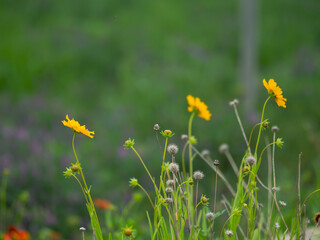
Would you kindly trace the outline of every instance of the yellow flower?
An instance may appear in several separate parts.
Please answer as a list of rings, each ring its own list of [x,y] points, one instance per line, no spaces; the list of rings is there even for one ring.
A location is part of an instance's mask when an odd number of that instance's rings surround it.
[[[286,107],[286,103],[287,99],[283,97],[282,93],[283,93],[281,89],[274,80],[275,79],[270,79],[268,83],[267,83],[265,79],[263,79],[263,83],[265,87],[268,91],[269,95],[274,99],[279,107],[287,108]]]
[[[208,109],[208,106],[197,97],[196,98],[191,95],[188,95],[187,97],[188,105],[189,103],[188,110],[190,112],[196,112],[200,118],[202,118],[208,121],[209,121],[212,115]]]
[[[63,125],[73,129],[73,131],[77,133],[81,133],[91,138],[95,137],[93,135],[95,134],[94,131],[90,131],[87,129],[86,129],[85,125],[81,126],[78,121],[75,121],[72,117],[71,121],[69,118],[67,113],[66,117],[67,121],[64,120],[62,121]]]

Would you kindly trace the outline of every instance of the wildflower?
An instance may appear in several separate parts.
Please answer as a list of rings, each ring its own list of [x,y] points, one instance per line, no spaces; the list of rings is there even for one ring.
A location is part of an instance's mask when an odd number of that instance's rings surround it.
[[[234,100],[229,102],[230,107],[231,106],[235,106],[239,104],[239,103],[238,99],[234,99]]]
[[[285,207],[286,205],[287,204],[283,201],[279,201],[279,203],[281,207]]]
[[[165,190],[166,193],[172,193],[173,191],[174,190],[170,187],[167,187]]]
[[[171,163],[169,167],[170,171],[173,173],[177,173],[179,170],[179,165],[175,163]]]
[[[188,135],[184,134],[181,135],[181,140],[186,141],[188,140]]]
[[[139,184],[137,179],[135,178],[131,178],[129,182],[129,184],[131,187],[135,187],[139,185],[137,184]]]
[[[265,79],[263,79],[263,83],[269,94],[276,102],[279,107],[287,108],[286,107],[286,103],[287,99],[283,97],[282,93],[283,93],[281,89],[274,80],[275,79],[270,79],[268,83],[267,83]]]
[[[173,202],[172,198],[166,198],[165,201],[168,205],[169,204]]]
[[[193,175],[194,178],[199,181],[200,179],[201,181],[204,177],[204,176],[203,172],[199,171],[195,171]]]
[[[98,198],[96,199],[94,199],[94,205],[98,208],[105,210],[109,210],[113,208],[113,206],[111,202],[110,201]]]
[[[318,225],[320,224],[320,213],[316,213],[315,216],[314,220],[317,226]]]
[[[277,132],[279,131],[279,127],[275,126],[271,126],[273,127],[271,128],[272,132],[276,133]]]
[[[208,121],[209,121],[212,115],[208,109],[208,106],[197,97],[196,98],[191,95],[188,95],[187,97],[188,105],[189,103],[188,110],[189,112],[193,112],[197,113],[199,117],[204,119]]]
[[[275,228],[277,231],[280,227],[280,225],[277,221],[275,224]]]
[[[24,230],[20,229],[18,229],[14,226],[11,226],[3,236],[3,239],[6,240],[29,240],[30,238],[30,236],[28,232]]]
[[[253,166],[256,162],[256,161],[255,157],[251,156],[248,156],[246,159],[246,163],[251,166]]]
[[[281,148],[282,148],[282,147],[284,143],[282,140],[282,138],[277,138],[276,143],[277,146]]]
[[[174,155],[178,152],[178,148],[177,145],[173,144],[171,144],[167,147],[167,151],[172,155]]]
[[[233,235],[233,232],[230,230],[226,230],[225,233],[230,239]]]
[[[166,184],[169,186],[173,186],[174,184],[174,180],[167,180]]]
[[[214,164],[213,162],[214,166],[216,166],[216,167],[220,165],[220,164],[219,160],[214,160]]]
[[[158,131],[160,128],[159,124],[155,124],[153,128],[155,130],[153,131]]]
[[[200,200],[203,205],[207,205],[209,203],[209,199],[204,195],[202,195],[201,198],[201,200]]]
[[[206,158],[210,156],[210,151],[206,149],[202,151],[201,154],[204,158]]]
[[[63,125],[73,129],[73,131],[77,133],[81,133],[91,138],[95,137],[93,135],[95,134],[94,131],[90,131],[87,129],[86,129],[85,125],[81,126],[78,121],[75,121],[72,117],[71,121],[69,118],[67,113],[66,117],[67,121],[64,120],[62,121]]]
[[[123,146],[128,149],[132,148],[135,142],[134,143],[134,139],[132,139],[128,138],[130,139],[126,140]]]
[[[190,140],[189,140],[192,145],[196,145],[197,144],[197,140],[194,136],[190,136]]]
[[[214,213],[210,212],[209,211],[206,215],[206,217],[208,220],[212,220],[214,217]]]
[[[167,130],[162,131],[159,133],[161,133],[163,137],[167,137],[168,138],[173,136],[175,134],[171,132],[173,131],[167,129]]]
[[[228,144],[224,144],[226,143],[222,144],[221,144],[219,148],[219,152],[222,154],[226,154],[224,153],[228,152],[229,148]]]

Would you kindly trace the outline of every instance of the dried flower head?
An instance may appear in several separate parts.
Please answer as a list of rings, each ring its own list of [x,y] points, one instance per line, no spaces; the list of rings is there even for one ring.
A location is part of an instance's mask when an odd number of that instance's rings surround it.
[[[275,228],[277,231],[280,227],[280,225],[277,221],[275,224]]]
[[[188,135],[184,134],[181,135],[181,140],[186,141],[188,140]]]
[[[224,154],[229,151],[229,147],[228,144],[224,144],[226,143],[222,144],[221,144],[219,148],[219,152],[222,154]]]
[[[171,155],[175,155],[178,151],[178,149],[177,145],[173,144],[169,144],[169,147],[168,145],[167,150]]]
[[[166,198],[165,201],[168,205],[169,204],[173,202],[172,198]]]
[[[283,201],[279,201],[279,203],[281,207],[285,207],[286,205],[287,204]]]
[[[231,106],[235,106],[239,104],[239,103],[238,99],[235,99],[229,102],[230,107]]]
[[[169,170],[173,173],[177,173],[179,170],[179,165],[176,163],[171,163],[169,167]]]
[[[275,133],[279,131],[279,127],[277,126],[272,126],[271,130],[273,130],[271,131]]]
[[[206,149],[204,149],[201,153],[202,157],[206,158],[210,156],[210,151]]]
[[[134,144],[134,139],[132,139],[128,138],[130,139],[126,140],[123,146],[128,149],[132,148]]]
[[[170,187],[167,187],[165,190],[166,193],[172,193],[173,191],[174,190]]]
[[[230,239],[233,235],[233,232],[230,230],[226,230],[225,233]]]
[[[280,187],[273,187],[272,190],[274,192],[279,192],[280,191]]]
[[[214,166],[219,166],[220,164],[219,160],[214,160],[214,164],[213,162]]]
[[[252,165],[256,164],[256,160],[255,157],[251,156],[248,156],[246,159],[246,163],[251,166],[254,166]]]
[[[82,227],[81,226],[79,230],[82,231],[86,231],[86,228]]]
[[[316,213],[315,216],[314,220],[316,225],[319,225],[320,223],[320,213]]]
[[[214,217],[214,213],[212,212],[208,212],[207,214],[206,212],[206,217],[208,220],[212,220]]]
[[[194,179],[198,180],[198,181],[203,179],[204,177],[204,176],[203,172],[199,171],[195,171],[193,175]]]
[[[287,108],[286,107],[286,103],[287,99],[283,97],[282,93],[283,93],[281,89],[274,80],[275,79],[270,79],[267,84],[266,79],[263,79],[263,83],[268,92],[269,96],[274,99],[279,107]]]
[[[169,186],[173,186],[174,184],[174,180],[167,180],[166,184]]]
[[[73,129],[74,132],[83,134],[91,138],[95,137],[93,135],[95,134],[94,131],[90,131],[87,129],[86,129],[85,125],[81,126],[77,120],[76,122],[73,118],[70,120],[67,113],[66,117],[67,121],[64,120],[62,121],[63,125],[68,127],[72,129]]]
[[[155,124],[153,128],[155,132],[156,131],[159,131],[160,129],[160,128],[159,124]]]
[[[195,112],[199,117],[204,119],[208,121],[209,121],[212,115],[208,109],[208,106],[197,97],[193,97],[192,95],[188,95],[187,97],[188,105],[189,103],[188,110],[190,112]]]

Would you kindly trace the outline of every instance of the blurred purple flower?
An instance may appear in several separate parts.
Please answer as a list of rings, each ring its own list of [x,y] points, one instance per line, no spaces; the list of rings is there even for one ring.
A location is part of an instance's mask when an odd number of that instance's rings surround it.
[[[119,147],[118,146],[117,153],[118,157],[123,158],[124,158],[128,155],[128,151],[126,149],[125,150],[123,146]]]
[[[17,131],[17,138],[20,140],[25,140],[27,139],[29,134],[28,133],[25,128],[21,128],[21,126]]]
[[[30,147],[32,151],[32,152],[38,155],[41,153],[42,149],[42,147],[39,141],[35,140],[33,141],[32,142]]]

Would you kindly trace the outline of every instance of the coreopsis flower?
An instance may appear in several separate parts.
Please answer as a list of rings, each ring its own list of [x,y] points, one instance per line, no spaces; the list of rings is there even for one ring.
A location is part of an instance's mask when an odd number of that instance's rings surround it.
[[[197,115],[201,118],[205,119],[205,120],[209,121],[212,115],[208,109],[208,106],[197,97],[193,97],[192,95],[188,95],[187,97],[188,105],[189,103],[188,110],[189,112],[193,112],[197,113]]]
[[[73,129],[74,132],[83,134],[91,138],[95,137],[93,135],[95,134],[94,131],[89,131],[86,127],[85,125],[81,126],[78,121],[74,120],[73,118],[70,120],[67,113],[66,117],[67,121],[64,120],[62,121],[63,125],[68,127],[72,129]]]
[[[110,201],[98,198],[96,199],[94,199],[94,204],[97,208],[105,210],[109,210],[113,208],[113,206],[111,202]]]
[[[281,107],[286,108],[286,103],[287,99],[283,97],[283,93],[282,90],[277,84],[274,80],[275,79],[270,79],[267,83],[265,79],[263,79],[263,83],[269,94],[276,102],[279,107]]]
[[[28,232],[24,230],[20,229],[18,229],[14,226],[11,226],[3,236],[3,239],[6,240],[29,240],[30,238],[30,236]]]

